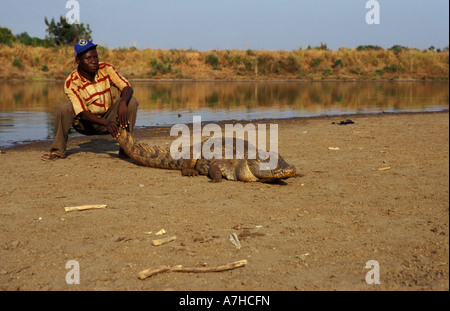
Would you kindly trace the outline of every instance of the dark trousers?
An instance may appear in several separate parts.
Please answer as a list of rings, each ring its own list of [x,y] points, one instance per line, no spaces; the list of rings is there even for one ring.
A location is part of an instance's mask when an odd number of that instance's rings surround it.
[[[90,123],[83,120],[81,118],[75,117],[75,113],[71,102],[67,100],[59,103],[56,114],[55,125],[55,137],[51,147],[51,152],[61,157],[65,157],[68,139],[68,135],[71,128],[72,127],[78,132],[85,135],[103,135],[110,134],[105,126]],[[129,131],[132,132],[135,126],[138,106],[137,100],[133,97],[132,97],[127,105],[130,124],[129,125]],[[117,122],[119,100],[114,103],[114,105],[101,117],[113,122]]]

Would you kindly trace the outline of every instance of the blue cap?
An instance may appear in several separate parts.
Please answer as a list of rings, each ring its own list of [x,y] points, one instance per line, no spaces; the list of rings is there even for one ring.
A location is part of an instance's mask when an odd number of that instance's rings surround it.
[[[82,53],[93,47],[97,47],[97,44],[95,44],[89,40],[81,39],[75,44],[74,48],[75,56],[77,56]]]

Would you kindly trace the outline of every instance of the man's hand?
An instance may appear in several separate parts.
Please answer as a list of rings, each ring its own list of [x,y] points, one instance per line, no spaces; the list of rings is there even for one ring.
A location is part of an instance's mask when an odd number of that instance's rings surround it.
[[[119,126],[125,129],[126,128],[127,128],[130,122],[129,123],[128,113],[127,102],[123,100],[122,99],[119,103],[118,108],[118,120]]]
[[[107,120],[105,125],[107,129],[114,139],[120,136],[119,128],[115,122],[109,121]]]

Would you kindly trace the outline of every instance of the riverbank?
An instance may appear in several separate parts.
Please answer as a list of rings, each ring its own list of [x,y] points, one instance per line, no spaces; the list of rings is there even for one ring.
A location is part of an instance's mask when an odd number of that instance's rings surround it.
[[[400,81],[449,80],[449,52],[425,51],[398,47],[387,50],[383,49],[363,48],[354,49],[342,48],[336,51],[316,48],[290,51],[217,50],[212,51],[139,49],[131,48],[115,49],[99,46],[98,51],[101,60],[112,64],[126,77],[131,80],[160,81],[275,81]],[[48,48],[27,46],[15,43],[12,47],[0,44],[0,80],[54,81],[64,80],[76,68],[72,47],[58,47]]]
[[[40,156],[49,149],[49,143],[32,144],[8,150],[0,156],[0,230],[3,238],[0,247],[0,290],[7,290],[250,290],[449,290],[449,117],[447,113],[360,115],[350,116],[355,124],[337,125],[344,117],[325,117],[270,121],[279,124],[279,150],[285,159],[296,166],[301,177],[287,180],[285,186],[235,182],[209,183],[207,177],[183,178],[179,172],[148,168],[117,158],[118,145],[109,137],[85,137],[69,140],[69,158],[50,163],[41,161]],[[244,267],[233,271],[204,274],[166,273],[144,280],[138,280],[138,273],[145,269],[162,265],[213,266],[244,259],[249,263]],[[136,138],[153,145],[164,145],[173,141],[168,128],[137,129]],[[380,285],[367,285],[365,263],[374,259],[380,263]],[[67,285],[65,276],[70,271],[65,265],[70,259],[80,263],[80,285]],[[106,209],[66,213],[63,207],[106,203]],[[176,240],[161,246],[151,245],[160,229],[168,232],[161,237],[176,236]],[[229,235],[237,233],[242,246],[239,250],[230,242]]]

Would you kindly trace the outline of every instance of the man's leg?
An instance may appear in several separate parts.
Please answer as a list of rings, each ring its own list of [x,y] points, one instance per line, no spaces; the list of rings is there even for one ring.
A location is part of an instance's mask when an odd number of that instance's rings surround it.
[[[132,133],[133,133],[136,122],[138,106],[139,105],[137,100],[133,97],[132,97],[129,102],[128,105],[128,112],[130,124],[129,125],[129,132]]]
[[[127,103],[129,123],[130,122],[128,129],[129,132],[132,133],[134,129],[136,121],[138,106],[138,102],[133,96],[128,103],[128,105]],[[103,117],[108,120],[110,121],[117,122],[118,114],[118,112],[119,100],[114,103],[114,104],[106,113]],[[104,128],[106,131],[106,127],[101,127]]]
[[[56,113],[55,124],[55,137],[50,150],[50,155],[44,155],[42,159],[52,160],[52,158],[49,159],[48,156],[55,155],[60,158],[64,158],[66,155],[66,147],[68,139],[68,135],[74,121],[74,117],[75,115],[72,104],[69,100],[59,103]]]

